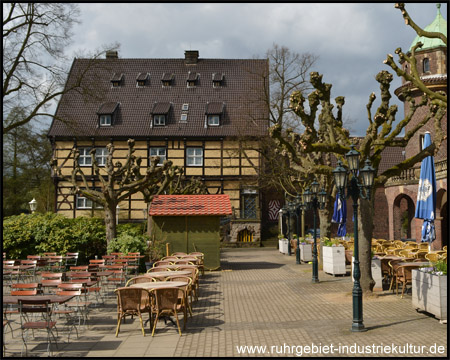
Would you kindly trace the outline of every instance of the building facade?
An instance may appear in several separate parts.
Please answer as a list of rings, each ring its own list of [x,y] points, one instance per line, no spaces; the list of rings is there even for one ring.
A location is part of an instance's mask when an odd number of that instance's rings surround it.
[[[391,179],[386,185],[385,190],[389,212],[389,239],[398,239],[402,237],[413,238],[420,241],[423,220],[414,218],[420,172],[420,163],[417,166],[404,172],[401,176]],[[421,79],[428,88],[434,91],[441,91],[447,93],[447,46],[439,39],[433,39],[417,36],[412,43],[410,49],[420,41],[424,45],[416,51],[417,69]],[[432,249],[439,249],[448,244],[448,214],[447,191],[447,141],[445,138],[438,152],[434,157],[437,189],[435,223],[436,239],[432,244]],[[405,157],[408,158],[419,152],[422,148],[422,142],[425,132],[430,132],[433,141],[435,132],[434,123],[432,119],[420,129],[409,142],[405,149]],[[433,22],[424,29],[427,31],[440,32],[447,36],[447,22],[442,16],[438,5],[437,15]],[[403,79],[402,86],[395,90],[395,94],[403,101],[401,94],[403,87],[410,88],[412,96],[416,101],[420,101],[423,93],[409,82]],[[429,108],[422,108],[418,110],[404,131],[407,131],[417,125],[427,114]],[[441,123],[443,133],[447,133],[447,113]],[[408,63],[404,62],[401,67],[409,73]],[[404,111],[406,115],[409,111],[409,104],[405,102]]]
[[[48,134],[57,163],[62,164],[74,146],[80,151],[80,164],[92,188],[99,188],[99,180],[93,171],[89,151],[95,147],[97,162],[101,165],[105,163],[107,153],[106,144],[113,143],[115,148],[114,161],[124,162],[127,155],[127,139],[135,139],[135,155],[142,158],[142,172],[150,163],[151,156],[159,156],[162,161],[166,159],[183,168],[186,176],[201,179],[210,194],[228,194],[233,208],[228,237],[233,242],[243,238],[243,233],[251,235],[251,241],[260,241],[261,225],[261,210],[264,199],[258,187],[257,173],[262,161],[258,150],[260,138],[268,135],[268,111],[264,101],[264,92],[268,87],[268,61],[244,59],[200,59],[198,51],[186,51],[183,59],[119,59],[117,52],[108,52],[105,59],[75,59],[66,83],[67,92],[61,98]],[[70,193],[71,184],[54,174],[56,196],[55,211],[69,217],[88,216],[102,216],[102,210],[88,199]],[[119,222],[133,222],[146,221],[148,208],[141,194],[135,194],[119,204]],[[73,159],[68,159],[64,164],[62,174],[69,177],[74,166]]]

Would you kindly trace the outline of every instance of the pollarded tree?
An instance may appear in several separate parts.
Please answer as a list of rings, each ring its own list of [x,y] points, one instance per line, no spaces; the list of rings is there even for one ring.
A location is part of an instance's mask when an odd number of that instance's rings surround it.
[[[379,166],[383,150],[389,147],[405,147],[417,131],[430,121],[434,123],[435,135],[433,144],[411,157],[376,175],[370,201],[360,200],[358,215],[358,229],[360,245],[361,285],[364,292],[372,291],[374,284],[371,274],[371,243],[373,228],[374,195],[376,188],[383,187],[387,180],[416,165],[426,157],[436,153],[447,136],[442,130],[441,122],[447,111],[447,98],[445,94],[433,91],[425,87],[418,73],[414,56],[416,49],[422,45],[418,44],[412,48],[411,56],[407,56],[399,49],[395,50],[401,60],[407,61],[413,68],[410,76],[397,67],[389,54],[385,63],[395,70],[398,75],[411,82],[424,92],[423,98],[416,102],[407,86],[403,91],[403,97],[409,106],[409,110],[402,120],[394,125],[398,109],[396,105],[390,105],[390,84],[394,78],[388,71],[381,71],[375,78],[380,83],[381,103],[372,117],[372,108],[376,97],[374,93],[370,95],[367,109],[369,126],[363,139],[354,138],[353,141],[360,152],[362,160],[369,159],[376,170]],[[306,128],[303,134],[288,133],[284,134],[279,126],[271,128],[271,135],[278,140],[282,152],[286,152],[293,159],[302,157],[304,153],[311,153],[321,157],[323,153],[331,153],[345,163],[344,154],[349,151],[350,141],[347,130],[343,128],[341,119],[344,97],[336,97],[337,117],[332,114],[333,106],[330,101],[331,84],[322,83],[322,76],[313,71],[310,82],[316,89],[308,96],[309,112],[304,108],[305,98],[300,92],[294,92],[291,97],[291,106]],[[441,38],[446,45],[447,39],[443,34],[425,32],[414,23],[404,9],[404,4],[395,4],[401,9],[407,24],[413,27],[419,35],[434,38]],[[422,107],[427,107],[428,113],[422,120],[409,127],[404,136],[399,136],[411,122],[416,111]],[[331,174],[332,168],[328,165],[317,165],[314,172]],[[321,110],[318,115],[320,104]]]
[[[97,162],[94,149],[90,151],[93,169],[100,186],[98,190],[89,185],[88,180],[79,164],[79,152],[78,148],[73,148],[65,160],[59,166],[56,159],[52,159],[52,167],[55,175],[59,176],[62,180],[70,182],[72,186],[72,194],[79,194],[104,207],[107,244],[116,237],[116,206],[122,201],[139,192],[143,194],[145,201],[149,204],[155,195],[166,193],[171,194],[181,194],[204,193],[206,188],[203,183],[195,179],[188,180],[184,178],[182,168],[172,165],[171,161],[166,160],[161,166],[157,166],[160,160],[159,156],[152,158],[150,165],[142,175],[141,170],[142,157],[134,155],[134,139],[127,140],[128,151],[125,163],[117,162],[113,164],[114,147],[111,143],[107,145],[108,154],[105,166],[101,168]],[[73,157],[74,167],[70,177],[62,174],[62,166]]]
[[[414,156],[403,161],[376,175],[370,201],[360,200],[358,216],[360,249],[361,273],[361,286],[364,292],[373,290],[374,282],[371,277],[371,243],[373,228],[374,193],[376,188],[383,187],[389,178],[400,175],[402,171],[411,168],[427,156],[432,155],[438,150],[442,142],[446,137],[441,128],[441,121],[447,109],[439,106],[430,106],[427,116],[406,133],[404,137],[398,137],[418,109],[430,105],[425,95],[418,104],[410,95],[409,90],[405,89],[404,98],[409,102],[410,110],[403,119],[394,126],[395,117],[398,109],[396,105],[389,106],[391,96],[389,90],[393,76],[385,71],[381,71],[375,79],[380,83],[381,95],[381,103],[372,119],[371,109],[376,98],[374,92],[370,96],[367,107],[369,124],[365,137],[361,139],[352,139],[361,155],[361,160],[369,159],[374,168],[378,169],[381,159],[383,150],[388,147],[405,147],[416,132],[430,121],[434,121],[436,134],[434,143]],[[282,153],[287,153],[290,159],[302,159],[305,153],[313,154],[317,159],[332,154],[345,163],[344,154],[349,151],[350,140],[347,130],[342,126],[341,117],[344,97],[337,97],[335,101],[338,107],[337,116],[333,115],[330,96],[331,84],[322,83],[322,76],[313,71],[310,82],[316,88],[308,97],[309,113],[305,107],[305,97],[300,93],[294,92],[291,97],[291,105],[294,111],[299,117],[305,127],[305,131],[302,135],[291,132],[283,133],[280,126],[274,126],[271,130],[271,134],[278,142]],[[331,178],[333,168],[330,162],[320,162],[311,166],[308,171],[326,176],[328,182]],[[321,221],[330,222],[331,212],[321,213]],[[318,127],[314,124],[317,115]],[[321,108],[319,115],[319,105]]]

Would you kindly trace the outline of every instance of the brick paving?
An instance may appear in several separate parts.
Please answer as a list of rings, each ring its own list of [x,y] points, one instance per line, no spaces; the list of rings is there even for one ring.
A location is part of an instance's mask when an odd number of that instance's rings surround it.
[[[275,249],[259,248],[255,249],[223,249],[221,255],[222,271],[206,272],[200,281],[201,290],[199,299],[193,306],[194,317],[188,319],[187,327],[180,338],[176,326],[160,321],[153,339],[147,323],[146,336],[142,336],[138,319],[127,319],[125,324],[121,325],[119,336],[115,338],[116,316],[116,303],[114,297],[108,298],[105,306],[91,310],[90,327],[81,329],[79,338],[67,343],[67,337],[59,336],[59,349],[52,354],[58,357],[180,357],[299,356],[301,350],[307,351],[306,346],[315,346],[316,353],[303,353],[303,356],[362,357],[386,356],[395,357],[447,357],[447,325],[429,315],[418,312],[412,308],[410,291],[403,299],[389,291],[377,292],[378,296],[363,302],[364,325],[369,331],[358,333],[351,332],[352,316],[352,282],[350,276],[332,276],[319,271],[320,284],[311,284],[311,264],[295,265],[295,256],[282,255]],[[20,356],[21,342],[20,331],[16,330],[13,337],[6,333],[7,356]],[[242,354],[238,352],[237,346],[266,346],[265,353]],[[44,344],[32,340],[29,346],[32,356],[46,356]],[[382,346],[388,346],[392,353],[373,353]],[[441,346],[442,353],[429,353],[437,346]],[[347,346],[349,351],[338,352],[340,346]],[[365,349],[366,353],[354,353],[359,349]],[[331,350],[333,344],[334,353],[324,353]],[[409,353],[403,353],[406,345]],[[12,327],[17,328],[17,320]]]

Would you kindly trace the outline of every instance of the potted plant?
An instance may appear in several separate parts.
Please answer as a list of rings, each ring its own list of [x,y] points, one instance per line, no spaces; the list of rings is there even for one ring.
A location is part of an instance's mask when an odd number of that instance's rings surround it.
[[[282,234],[281,234],[278,236],[279,240],[279,251],[284,254],[288,254],[288,240],[284,238]]]
[[[417,309],[423,310],[432,314],[437,318],[443,320],[447,320],[447,263],[441,260],[436,262],[430,267],[425,267],[412,270],[412,306]]]
[[[300,245],[299,244],[300,252],[300,260],[304,262],[308,262],[312,261],[312,247],[311,243],[305,241],[305,240],[302,236],[300,239],[299,237]]]
[[[323,248],[323,271],[330,274],[337,275],[346,274],[345,255],[345,247],[336,240],[331,241],[328,237],[324,237]]]

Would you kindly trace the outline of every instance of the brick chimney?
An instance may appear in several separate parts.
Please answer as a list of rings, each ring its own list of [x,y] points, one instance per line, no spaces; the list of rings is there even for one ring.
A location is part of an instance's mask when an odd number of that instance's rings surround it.
[[[186,50],[185,53],[185,64],[197,64],[199,55],[199,51],[195,50]]]
[[[105,55],[107,60],[108,59],[118,59],[118,51],[114,51],[110,50],[105,52],[107,53]]]

